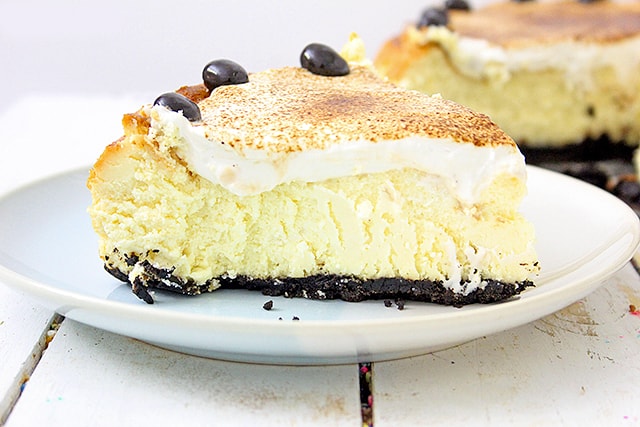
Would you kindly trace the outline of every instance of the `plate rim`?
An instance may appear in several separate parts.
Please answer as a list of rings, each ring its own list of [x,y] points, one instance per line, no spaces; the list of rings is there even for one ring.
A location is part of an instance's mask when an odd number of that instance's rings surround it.
[[[571,184],[585,186],[586,191],[591,191],[599,197],[608,197],[610,202],[620,204],[621,210],[629,220],[628,229],[608,244],[607,248],[619,243],[623,238],[630,238],[629,242],[623,245],[623,250],[612,265],[570,282],[570,286],[564,285],[538,292],[534,289],[518,297],[499,303],[476,306],[471,309],[459,309],[443,312],[384,319],[338,319],[306,320],[302,322],[284,322],[273,319],[233,317],[159,309],[155,306],[139,305],[106,299],[91,295],[82,294],[45,283],[14,271],[0,263],[0,280],[10,288],[28,294],[51,308],[47,303],[55,303],[58,308],[52,309],[74,320],[73,310],[85,310],[106,316],[118,316],[136,318],[143,316],[147,323],[161,323],[178,321],[188,327],[195,326],[204,330],[230,327],[269,327],[272,334],[286,334],[303,329],[315,333],[321,331],[326,334],[341,328],[357,329],[364,328],[394,328],[453,321],[464,322],[467,318],[488,317],[495,316],[495,312],[505,311],[504,305],[508,303],[508,313],[521,311],[520,306],[540,305],[566,292],[574,294],[577,288],[583,295],[572,300],[574,302],[596,289],[601,283],[620,269],[631,259],[640,245],[640,222],[635,212],[623,202],[604,190],[574,178],[543,168],[527,165],[528,172],[545,175],[554,179],[570,180]],[[54,179],[76,174],[88,175],[89,167],[82,167],[67,170],[23,184],[0,194],[0,206],[13,195],[45,183]],[[66,302],[67,310],[60,310],[62,302]],[[548,283],[563,279],[560,277],[551,279]],[[109,330],[101,326],[91,325],[102,329]],[[516,326],[507,324],[506,329]],[[587,263],[595,261],[591,258]]]

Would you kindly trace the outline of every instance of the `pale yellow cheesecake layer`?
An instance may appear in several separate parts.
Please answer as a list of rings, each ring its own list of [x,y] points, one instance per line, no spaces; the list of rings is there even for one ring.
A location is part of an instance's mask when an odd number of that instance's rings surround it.
[[[141,135],[131,135],[108,147],[89,180],[94,202],[90,208],[93,225],[100,238],[100,254],[107,265],[135,278],[135,265],[126,262],[126,255],[135,254],[159,268],[171,269],[174,275],[202,284],[215,277],[242,275],[261,278],[302,277],[319,274],[351,275],[364,278],[396,277],[449,281],[454,289],[462,279],[478,283],[483,278],[517,283],[528,279],[536,270],[533,228],[517,210],[526,190],[524,180],[508,175],[499,176],[486,188],[474,206],[463,207],[439,178],[414,169],[407,169],[338,178],[316,183],[290,182],[256,195],[238,196],[192,173],[179,159],[159,152]]]

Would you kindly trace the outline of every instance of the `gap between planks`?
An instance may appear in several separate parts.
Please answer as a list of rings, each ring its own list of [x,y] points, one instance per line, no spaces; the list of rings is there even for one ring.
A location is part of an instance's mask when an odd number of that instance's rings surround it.
[[[54,312],[48,323],[48,327],[44,329],[42,334],[23,363],[19,373],[15,377],[11,388],[0,403],[0,426],[5,424],[14,408],[18,402],[24,388],[40,361],[49,344],[54,337],[57,330],[65,317]]]

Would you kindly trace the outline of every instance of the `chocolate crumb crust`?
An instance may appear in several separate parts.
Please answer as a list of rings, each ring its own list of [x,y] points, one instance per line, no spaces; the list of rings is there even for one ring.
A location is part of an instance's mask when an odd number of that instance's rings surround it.
[[[521,143],[519,147],[526,160],[526,164],[541,165],[545,165],[550,163],[571,162],[591,162],[618,159],[624,160],[630,163],[636,147],[622,142],[614,142],[606,134],[598,138],[587,138],[579,143],[557,148],[540,148],[530,147],[525,144]]]
[[[303,278],[277,278],[263,279],[240,276],[233,278],[224,277],[214,278],[209,281],[221,284],[219,289],[244,289],[261,292],[267,296],[283,296],[289,298],[303,298],[321,300],[340,299],[349,302],[360,302],[366,300],[380,300],[391,299],[397,301],[410,301],[427,302],[458,307],[475,303],[487,304],[506,300],[518,294],[527,288],[535,285],[530,281],[510,283],[487,279],[484,289],[479,288],[466,295],[456,293],[445,287],[441,281],[423,280],[412,280],[400,278],[362,279],[356,277],[332,275],[316,275]],[[211,283],[200,285],[188,282],[174,276],[170,270],[154,267],[147,260],[139,264],[144,270],[144,280],[139,276],[131,283],[123,272],[105,264],[105,270],[119,280],[130,284],[135,295],[149,304],[154,302],[148,291],[154,289],[165,290],[188,295],[196,295],[207,292],[211,289]]]
[[[523,146],[519,147],[529,165],[533,165],[561,173],[584,181],[611,193],[626,203],[640,216],[640,185],[633,162],[633,155],[636,147],[620,142],[615,142],[605,135],[601,137],[585,139],[581,143],[560,148],[534,148]]]

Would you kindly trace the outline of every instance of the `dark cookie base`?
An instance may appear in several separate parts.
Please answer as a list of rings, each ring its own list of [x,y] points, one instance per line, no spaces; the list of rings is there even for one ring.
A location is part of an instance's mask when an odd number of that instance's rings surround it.
[[[605,136],[598,139],[588,139],[579,144],[561,148],[528,148],[522,145],[520,148],[528,164],[559,172],[587,182],[611,193],[627,203],[640,216],[640,184],[637,179],[635,169],[632,161],[635,148],[622,142],[612,142]]]
[[[606,136],[595,139],[586,139],[580,143],[566,146],[559,148],[534,148],[528,147],[524,144],[520,145],[519,148],[525,157],[528,164],[533,164],[538,165],[542,164],[568,162],[593,162],[619,159],[630,160],[634,152],[635,148],[622,142],[613,142]]]
[[[260,291],[265,295],[293,298],[299,297],[318,300],[339,299],[350,302],[357,302],[374,299],[398,299],[433,303],[458,307],[474,303],[492,303],[508,299],[518,294],[527,288],[533,286],[533,282],[509,283],[489,280],[484,289],[477,289],[467,295],[457,294],[444,287],[441,281],[419,280],[409,280],[400,278],[360,279],[354,277],[330,275],[317,275],[304,278],[257,279],[244,276],[233,278],[217,278],[212,280],[220,283],[220,289],[244,289]],[[209,291],[209,283],[202,285],[186,282],[172,275],[170,270],[158,269],[145,260],[139,264],[144,268],[144,279],[136,279],[133,284],[128,281],[127,275],[118,270],[105,265],[105,269],[116,278],[131,285],[134,293],[141,299],[148,303],[153,303],[153,299],[147,290],[154,289],[166,290],[187,295],[195,295]]]
[[[265,279],[252,279],[244,277],[239,277],[231,281],[230,285],[226,286],[223,281],[223,287],[233,287],[260,291],[265,295],[273,296],[300,297],[312,299],[339,299],[350,302],[356,302],[373,299],[397,299],[426,302],[459,307],[474,303],[491,303],[507,299],[518,294],[527,287],[534,285],[531,281],[513,284],[490,280],[484,289],[477,289],[467,295],[457,294],[446,288],[439,281],[421,280],[411,280],[399,278],[361,279],[350,277],[330,275],[318,275],[304,278]]]

